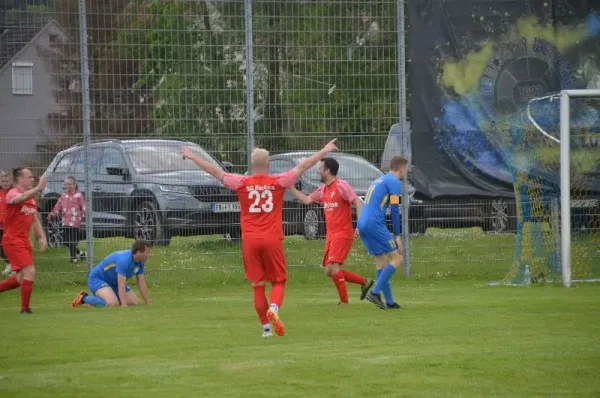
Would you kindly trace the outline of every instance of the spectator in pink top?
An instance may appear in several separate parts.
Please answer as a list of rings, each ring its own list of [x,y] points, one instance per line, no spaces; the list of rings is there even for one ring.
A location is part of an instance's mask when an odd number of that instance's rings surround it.
[[[85,258],[87,252],[81,251],[77,248],[80,237],[80,228],[86,209],[86,204],[83,195],[78,189],[77,181],[74,177],[70,176],[64,180],[64,188],[65,192],[60,197],[55,206],[48,216],[48,221],[60,214],[62,218],[62,225],[65,242],[69,248],[72,263],[78,263],[78,257]]]

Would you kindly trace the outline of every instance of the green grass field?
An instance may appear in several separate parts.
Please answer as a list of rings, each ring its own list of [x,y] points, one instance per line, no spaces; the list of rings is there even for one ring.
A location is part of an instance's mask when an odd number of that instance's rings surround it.
[[[39,257],[38,278],[32,301],[33,316],[20,315],[18,291],[0,295],[1,340],[0,361],[0,397],[104,397],[108,396],[127,397],[245,397],[484,396],[600,396],[600,301],[598,284],[578,284],[567,290],[557,285],[522,287],[487,287],[487,282],[504,278],[514,251],[514,236],[457,231],[411,238],[413,265],[410,280],[397,273],[393,283],[394,294],[405,310],[384,312],[367,302],[358,302],[359,287],[350,286],[352,305],[339,307],[334,286],[318,267],[324,242],[291,238],[285,241],[290,269],[289,287],[281,314],[287,326],[287,336],[264,339],[252,305],[251,287],[244,282],[238,246],[218,239],[197,238],[175,239],[169,248],[156,248],[146,268],[153,306],[132,308],[70,308],[69,303],[86,282],[85,266],[74,267],[66,260],[66,249],[55,249]],[[348,268],[373,277],[373,265],[358,241],[348,263]],[[130,240],[97,240],[95,259],[115,250],[128,247]]]

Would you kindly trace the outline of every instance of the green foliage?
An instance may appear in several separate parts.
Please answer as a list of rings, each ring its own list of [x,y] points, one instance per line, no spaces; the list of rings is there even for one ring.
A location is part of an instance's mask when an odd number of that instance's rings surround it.
[[[344,3],[256,2],[253,10],[255,86],[256,144],[268,147],[273,153],[313,146],[290,138],[299,135],[327,136],[351,134],[384,135],[398,119],[397,56],[395,12],[395,1],[373,3]],[[120,29],[116,42],[119,54],[140,61],[140,72],[134,88],[153,91],[156,105],[150,116],[156,121],[159,135],[187,138],[196,141],[212,152],[237,164],[245,163],[247,117],[246,104],[244,10],[242,3],[147,2],[142,4],[139,13]],[[369,138],[353,140],[354,146],[344,149],[351,151],[372,146]]]

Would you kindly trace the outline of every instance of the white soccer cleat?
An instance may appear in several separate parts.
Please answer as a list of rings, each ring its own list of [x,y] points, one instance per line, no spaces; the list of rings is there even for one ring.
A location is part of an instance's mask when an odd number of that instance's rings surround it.
[[[12,273],[12,269],[10,264],[8,264],[5,269],[2,273],[4,275],[10,275]]]
[[[273,333],[269,330],[265,330],[262,335],[263,338],[272,337],[273,335]]]

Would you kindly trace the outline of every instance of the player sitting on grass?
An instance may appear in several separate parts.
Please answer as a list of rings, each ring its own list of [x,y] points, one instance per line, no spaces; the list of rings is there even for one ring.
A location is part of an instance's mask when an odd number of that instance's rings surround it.
[[[263,326],[263,337],[272,336],[270,323],[278,336],[285,335],[285,327],[279,316],[279,311],[283,301],[287,276],[287,267],[283,245],[284,238],[282,212],[285,190],[294,185],[300,175],[316,164],[329,152],[337,149],[333,140],[320,151],[303,161],[293,169],[281,174],[269,175],[269,152],[259,147],[251,154],[252,175],[245,176],[225,172],[213,164],[203,160],[186,147],[182,147],[182,155],[223,183],[225,187],[235,191],[239,200],[241,212],[242,254],[246,278],[252,283],[254,294],[254,303],[256,311]],[[268,281],[271,285],[270,306],[267,300],[264,287]]]
[[[352,222],[352,204],[356,205],[357,216],[361,214],[362,202],[350,185],[344,180],[337,178],[339,164],[334,158],[324,158],[321,162],[318,170],[322,185],[308,196],[293,187],[289,189],[299,201],[306,205],[314,203],[322,203],[324,208],[327,236],[322,266],[325,267],[327,276],[331,277],[337,289],[341,303],[348,304],[348,293],[345,281],[361,285],[361,301],[365,298],[374,281],[349,271],[340,268],[344,263],[352,247],[354,239],[354,232]]]
[[[400,197],[402,188],[400,180],[406,175],[408,161],[398,156],[391,159],[389,173],[373,181],[366,193],[364,203],[357,225],[361,239],[366,247],[370,256],[375,256],[375,262],[377,270],[377,281],[373,289],[367,294],[366,299],[383,309],[400,309],[401,307],[394,301],[389,281],[403,260],[399,211]],[[386,224],[386,215],[387,209],[390,204],[394,236],[389,231]],[[385,299],[385,304],[381,299],[380,293],[383,292]],[[386,261],[389,254],[389,262]]]
[[[126,283],[128,279],[135,275],[138,288],[142,297],[147,305],[151,304],[149,299],[148,290],[144,275],[144,269],[145,263],[151,254],[151,244],[144,240],[136,240],[133,244],[131,250],[118,251],[111,254],[101,261],[90,273],[88,279],[88,287],[93,295],[88,295],[85,291],[81,291],[70,306],[74,307],[86,304],[97,307],[138,305],[139,301],[137,296]]]

